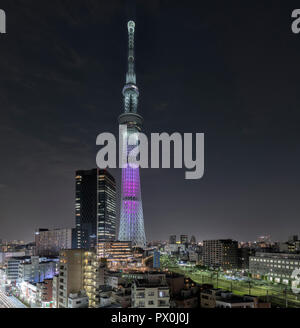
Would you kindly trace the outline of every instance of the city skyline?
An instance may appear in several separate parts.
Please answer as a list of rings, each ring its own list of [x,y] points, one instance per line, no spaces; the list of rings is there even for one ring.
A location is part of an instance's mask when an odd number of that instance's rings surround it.
[[[209,5],[193,4],[189,7],[155,1],[150,4],[138,5],[134,15],[119,0],[111,4],[91,1],[90,6],[76,3],[70,8],[56,1],[42,5],[30,0],[26,6],[3,0],[8,22],[7,35],[0,35],[1,105],[1,150],[0,213],[1,229],[0,238],[11,240],[16,239],[33,240],[35,228],[74,228],[74,171],[94,169],[97,150],[95,143],[97,135],[102,132],[117,132],[118,127],[116,119],[122,108],[121,91],[126,62],[125,51],[128,38],[123,27],[130,18],[138,23],[137,45],[139,56],[137,71],[142,92],[141,104],[146,132],[203,132],[206,136],[206,170],[203,180],[186,182],[183,170],[141,170],[145,224],[148,240],[167,240],[169,235],[195,235],[197,240],[231,238],[241,241],[255,240],[259,235],[270,234],[276,240],[285,240],[289,235],[300,232],[299,218],[300,205],[297,199],[299,175],[298,125],[299,119],[298,72],[299,38],[291,32],[290,8],[273,4],[272,11],[264,4],[249,4],[246,9],[213,2]],[[121,170],[110,170],[117,182],[119,205]]]

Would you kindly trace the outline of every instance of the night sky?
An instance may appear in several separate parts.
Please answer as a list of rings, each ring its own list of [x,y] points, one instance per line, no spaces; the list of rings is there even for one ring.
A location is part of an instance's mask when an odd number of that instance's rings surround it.
[[[75,170],[95,168],[97,134],[104,132],[118,133],[117,117],[123,110],[122,88],[125,82],[127,51],[127,20],[136,20],[136,62],[137,82],[141,92],[139,112],[145,119],[144,132],[180,132],[205,133],[205,175],[202,180],[185,181],[184,170],[143,169],[141,173],[142,193],[147,240],[166,240],[170,234],[194,234],[198,240],[218,238],[233,238],[241,241],[252,240],[263,234],[270,234],[273,240],[285,240],[289,235],[300,233],[299,169],[300,79],[300,36],[291,32],[292,10],[300,6],[296,1],[221,1],[197,1],[151,0],[128,4],[123,0],[53,0],[49,1],[27,0],[1,0],[0,7],[7,12],[7,34],[0,34],[0,238],[7,240],[15,239],[32,240],[34,229],[69,227],[75,226]],[[115,176],[120,190],[120,170],[112,170]]]

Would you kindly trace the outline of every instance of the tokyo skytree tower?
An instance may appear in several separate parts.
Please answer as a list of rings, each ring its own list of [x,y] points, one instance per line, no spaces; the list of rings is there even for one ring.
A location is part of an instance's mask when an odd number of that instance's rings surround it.
[[[146,239],[144,225],[143,211],[141,193],[139,168],[132,168],[126,163],[122,169],[121,205],[120,217],[119,238],[120,241],[131,241],[134,246],[143,247],[146,245]],[[122,160],[127,162],[126,160],[131,150],[138,145],[128,145],[128,138],[135,133],[141,132],[143,122],[143,118],[137,112],[139,92],[138,88],[136,84],[135,63],[134,42],[135,24],[132,20],[128,24],[129,41],[128,62],[128,71],[126,77],[126,84],[123,90],[124,102],[124,113],[119,118],[119,124],[127,127],[127,133],[123,133],[122,137],[123,143],[123,156]]]

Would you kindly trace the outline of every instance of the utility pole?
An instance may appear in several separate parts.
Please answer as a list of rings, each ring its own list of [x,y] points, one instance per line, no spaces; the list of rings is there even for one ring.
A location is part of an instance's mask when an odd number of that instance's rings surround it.
[[[284,290],[285,298],[285,304],[286,308],[288,308],[288,304],[287,295],[287,289],[286,286]]]

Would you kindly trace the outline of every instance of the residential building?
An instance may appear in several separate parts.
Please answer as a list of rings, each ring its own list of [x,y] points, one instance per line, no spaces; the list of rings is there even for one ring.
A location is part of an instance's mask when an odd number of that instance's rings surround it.
[[[86,251],[84,255],[84,268],[83,266],[84,276],[83,289],[84,289],[89,299],[89,307],[94,308],[99,304],[99,296],[100,286],[104,286],[105,282],[106,263],[98,259],[96,252],[92,251]]]
[[[58,304],[59,288],[59,282],[60,280],[59,275],[57,275],[53,277],[52,286],[52,299],[53,303],[52,307],[54,308],[58,308],[59,307]]]
[[[35,251],[37,256],[58,256],[60,251],[66,249],[71,249],[72,245],[72,229],[56,229],[52,230],[44,229],[38,229],[35,234],[35,241],[36,247]]]
[[[68,299],[70,294],[76,294],[83,291],[84,283],[84,257],[85,251],[77,249],[75,250],[64,250],[60,252],[59,273],[57,303],[57,307],[62,308],[67,308],[69,304]]]
[[[48,279],[46,280],[42,281],[44,282],[37,283],[37,303],[39,307],[44,308],[52,308],[53,304],[53,298],[52,294],[53,286],[53,279]]]
[[[145,279],[137,279],[133,282],[132,287],[131,295],[132,299],[132,308],[170,308],[170,300],[169,287],[167,283],[164,275],[145,275]]]
[[[89,299],[87,295],[83,292],[78,292],[80,293],[73,293],[69,294],[68,301],[68,308],[88,308],[89,304]]]
[[[225,240],[208,240],[203,242],[203,262],[205,266],[216,268],[222,268],[226,270],[238,269],[238,242],[230,239]]]
[[[113,289],[111,294],[111,298],[112,304],[117,304],[121,305],[122,308],[130,308],[131,306],[131,284],[123,284],[118,286],[118,289]]]

